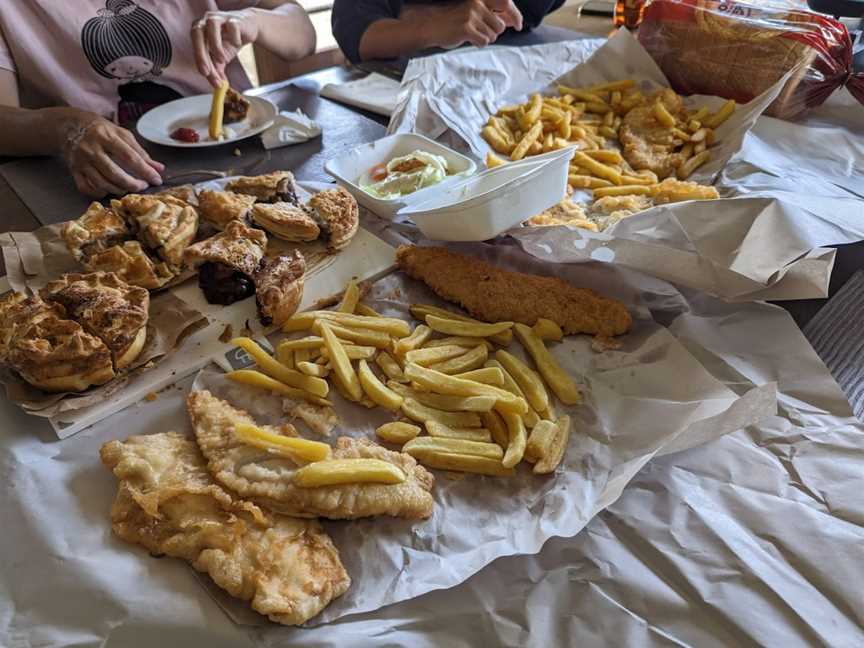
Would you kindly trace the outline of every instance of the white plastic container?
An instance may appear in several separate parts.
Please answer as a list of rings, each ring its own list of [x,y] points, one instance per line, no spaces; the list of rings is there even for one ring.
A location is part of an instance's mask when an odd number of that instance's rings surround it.
[[[345,155],[325,163],[325,171],[354,196],[359,203],[380,217],[392,219],[399,210],[409,204],[425,198],[431,192],[458,181],[475,173],[476,165],[472,160],[424,136],[411,133],[399,133],[356,147]],[[377,198],[364,191],[358,184],[359,178],[375,165],[386,162],[395,157],[409,154],[418,149],[441,156],[447,161],[449,174],[442,182],[422,189],[403,197],[387,200]]]
[[[569,163],[576,149],[571,147],[486,170],[456,184],[452,184],[428,195],[427,199],[409,205],[399,211],[399,216],[410,218],[427,238],[442,241],[481,241],[493,238],[561,201],[566,194]]]

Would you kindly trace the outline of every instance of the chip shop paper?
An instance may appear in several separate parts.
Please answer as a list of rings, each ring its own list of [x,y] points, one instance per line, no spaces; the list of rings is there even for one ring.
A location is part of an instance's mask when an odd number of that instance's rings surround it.
[[[592,260],[611,261],[731,300],[819,298],[826,296],[835,253],[825,246],[864,239],[860,216],[864,192],[861,150],[853,133],[862,126],[842,91],[811,115],[806,129],[760,115],[782,86],[782,82],[742,107],[718,131],[720,144],[713,149],[713,158],[690,178],[699,182],[715,183],[722,197],[720,201],[690,202],[654,207],[616,223],[599,234],[564,226],[514,229],[507,232],[530,253],[561,262]],[[625,30],[608,41],[579,41],[526,48],[524,54],[498,48],[412,60],[404,79],[399,105],[390,125],[390,132],[415,130],[482,157],[489,148],[479,133],[487,118],[503,105],[523,101],[534,91],[557,93],[556,82],[577,86],[629,77],[646,84],[669,85],[642,45]],[[715,108],[722,102],[715,97],[690,97],[686,101]],[[554,240],[551,252],[536,242]],[[581,191],[575,199],[588,200],[590,194]],[[829,175],[820,165],[824,159]]]

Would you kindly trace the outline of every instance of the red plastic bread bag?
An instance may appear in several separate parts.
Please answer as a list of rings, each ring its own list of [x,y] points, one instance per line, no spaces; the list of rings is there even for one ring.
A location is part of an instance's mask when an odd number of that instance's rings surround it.
[[[845,85],[860,103],[864,104],[864,73],[852,72],[853,44],[846,26],[831,18],[775,3],[704,0],[655,0],[646,11],[638,36],[641,43],[656,61],[676,91],[683,94],[715,95],[746,103],[766,90],[790,71],[794,70],[778,97],[765,113],[785,119],[793,118],[824,102],[832,92]]]

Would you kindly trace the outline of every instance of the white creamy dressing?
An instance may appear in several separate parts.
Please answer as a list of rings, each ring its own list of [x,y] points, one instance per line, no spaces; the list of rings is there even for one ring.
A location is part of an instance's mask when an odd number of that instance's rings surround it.
[[[447,160],[441,156],[420,150],[416,150],[410,154],[391,159],[386,166],[388,173],[387,178],[374,183],[367,172],[359,179],[358,184],[368,193],[376,198],[388,200],[401,197],[415,192],[420,189],[440,183],[447,175]],[[400,164],[414,160],[424,162],[423,166],[407,172],[394,171]]]

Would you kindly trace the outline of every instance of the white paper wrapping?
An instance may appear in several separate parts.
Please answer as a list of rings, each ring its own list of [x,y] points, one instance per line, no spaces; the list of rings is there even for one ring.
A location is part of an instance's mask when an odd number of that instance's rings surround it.
[[[759,116],[783,82],[746,106],[740,106],[733,117],[721,127],[713,159],[694,174],[693,180],[716,183],[724,200],[686,203],[653,208],[615,224],[600,235],[576,228],[518,228],[508,232],[531,253],[550,258],[536,242],[553,239],[559,243],[550,256],[567,261],[594,260],[611,261],[731,300],[816,298],[826,296],[835,252],[824,247],[864,239],[860,216],[864,191],[862,145],[856,135],[863,128],[860,108],[844,89],[809,117],[805,126]],[[608,41],[585,41],[539,46],[514,52],[500,49],[436,56],[413,61],[406,72],[399,104],[390,125],[390,132],[416,130],[480,157],[489,149],[479,132],[489,115],[502,105],[525,100],[530,92],[550,90],[553,80],[576,86],[623,78],[669,85],[651,58],[625,29]],[[694,103],[716,106],[718,98],[693,97]],[[729,198],[759,198],[739,203]]]

